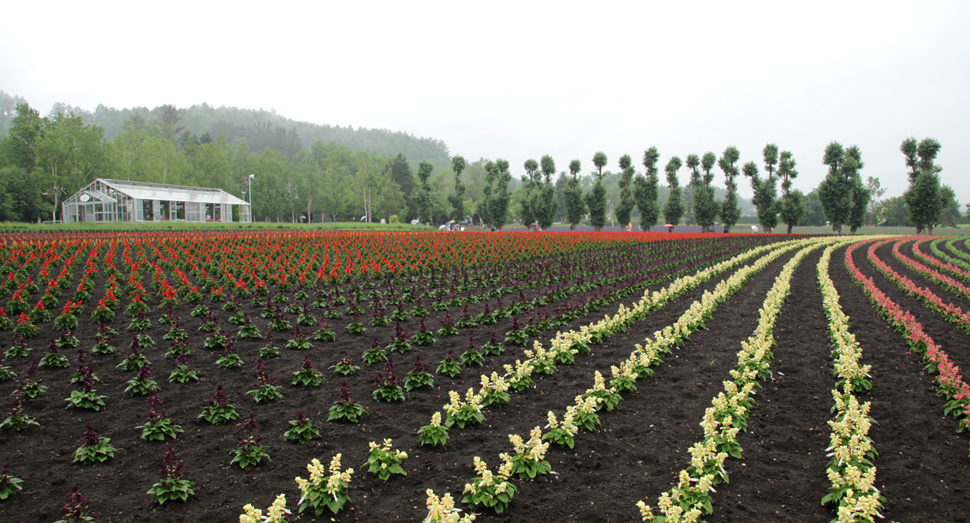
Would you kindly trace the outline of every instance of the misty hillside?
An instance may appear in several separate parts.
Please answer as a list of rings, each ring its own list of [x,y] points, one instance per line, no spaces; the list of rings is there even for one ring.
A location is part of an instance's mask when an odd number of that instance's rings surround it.
[[[426,160],[436,164],[447,162],[450,158],[448,147],[442,140],[426,137],[420,137],[401,131],[334,126],[293,120],[272,111],[231,107],[214,107],[204,103],[187,107],[159,106],[154,108],[140,107],[118,109],[100,104],[92,112],[63,103],[57,103],[50,109],[35,107],[42,115],[69,112],[82,116],[85,124],[94,124],[103,128],[109,141],[122,132],[125,120],[138,115],[146,121],[157,120],[164,121],[176,108],[178,121],[169,120],[176,138],[187,132],[198,138],[208,134],[213,140],[221,133],[234,146],[246,141],[249,153],[257,154],[268,148],[291,157],[303,147],[318,141],[331,142],[356,150],[363,150],[375,155],[392,156],[401,153],[411,162]],[[0,91],[0,133],[6,134],[18,103],[30,102],[21,97]]]

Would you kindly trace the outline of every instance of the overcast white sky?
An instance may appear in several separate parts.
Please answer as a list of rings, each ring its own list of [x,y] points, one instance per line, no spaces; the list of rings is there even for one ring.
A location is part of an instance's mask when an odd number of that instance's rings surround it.
[[[939,139],[943,182],[954,187],[962,204],[970,202],[970,159],[965,151],[970,140],[970,2],[583,2],[511,2],[189,2],[16,2],[4,7],[0,43],[0,89],[22,96],[44,115],[56,101],[92,110],[100,103],[113,107],[207,104],[272,109],[290,118],[324,124],[397,130],[444,140],[452,152],[469,159],[507,158],[518,175],[524,160],[550,154],[564,171],[571,159],[580,159],[588,173],[594,152],[604,150],[614,171],[621,154],[631,154],[638,165],[646,148],[658,146],[663,166],[670,157],[739,147],[743,161],[761,161],[761,149],[770,141],[794,153],[800,175],[795,185],[807,193],[824,178],[823,149],[832,140],[861,147],[865,176],[878,176],[890,197],[902,194],[907,182],[900,143],[906,137]],[[741,179],[742,194],[750,196],[750,183]]]

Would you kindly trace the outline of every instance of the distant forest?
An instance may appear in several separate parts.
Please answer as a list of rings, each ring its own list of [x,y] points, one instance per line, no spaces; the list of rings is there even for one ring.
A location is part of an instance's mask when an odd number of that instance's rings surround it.
[[[174,105],[163,105],[152,109],[141,107],[117,109],[100,104],[92,112],[63,103],[56,103],[47,116],[61,113],[81,116],[84,123],[100,126],[104,130],[105,140],[111,141],[124,131],[124,122],[136,115],[147,121],[157,119],[174,125],[173,134],[180,139],[185,132],[200,138],[207,134],[214,140],[219,134],[223,134],[228,142],[236,147],[246,141],[250,154],[259,154],[265,149],[276,150],[291,158],[304,146],[317,141],[332,142],[343,146],[381,156],[404,154],[414,165],[424,159],[436,164],[449,161],[450,153],[444,141],[428,137],[420,137],[401,131],[334,126],[294,120],[264,109],[244,109],[233,107],[213,107],[205,103],[177,109],[181,120],[177,123],[172,120],[176,117]],[[18,103],[25,103],[26,99],[0,91],[0,134],[7,135]]]
[[[429,211],[424,222],[441,223],[450,219],[460,198],[464,217],[481,224],[479,213],[486,199],[490,182],[486,170],[487,159],[470,160],[461,177],[462,191],[458,197],[450,152],[443,141],[431,138],[418,138],[406,132],[322,125],[294,121],[269,111],[195,105],[184,109],[170,105],[116,109],[100,105],[92,112],[58,102],[45,116],[21,97],[0,91],[0,221],[28,221],[60,219],[60,203],[96,178],[103,178],[220,188],[253,203],[254,218],[261,221],[413,220],[418,217],[420,201],[426,197]],[[614,210],[621,200],[620,173],[605,169],[599,174],[589,165],[579,176],[579,188],[586,193],[593,187],[594,173],[601,177],[609,222],[615,221]],[[510,178],[508,218],[512,222],[528,218],[519,174]],[[561,169],[552,171],[556,222],[565,221],[567,172]],[[660,206],[666,202],[670,188],[661,185],[658,192]],[[420,163],[428,177],[426,190],[416,174]],[[753,214],[751,202],[739,201],[743,216]],[[714,187],[715,197],[724,198],[724,188]],[[689,204],[685,223],[693,219]],[[637,221],[639,214],[635,209],[630,217]]]

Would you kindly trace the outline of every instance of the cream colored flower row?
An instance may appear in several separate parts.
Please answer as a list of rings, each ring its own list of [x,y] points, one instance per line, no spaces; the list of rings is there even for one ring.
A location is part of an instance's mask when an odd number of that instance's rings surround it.
[[[799,256],[803,257],[807,252],[818,247],[825,240],[810,239],[790,242],[775,249],[753,263],[738,270],[729,278],[720,282],[712,292],[705,292],[701,299],[692,303],[686,312],[680,316],[674,324],[654,333],[653,337],[647,340],[645,346],[637,344],[627,360],[621,363],[619,368],[611,367],[615,379],[622,377],[635,379],[635,369],[653,365],[661,355],[668,352],[703,324],[713,311],[732,294],[744,285],[750,276],[758,272],[783,254],[798,247],[809,245]],[[602,377],[597,370],[594,377],[594,385],[592,389],[587,390],[587,395],[576,396],[576,404],[567,407],[562,425],[558,424],[554,413],[548,412],[549,427],[554,429],[560,426],[574,426],[571,421],[578,413],[595,411],[599,398],[589,395],[605,389],[613,393],[617,392],[615,387],[606,388]],[[713,479],[712,475],[708,480],[702,478],[698,485],[705,493]],[[754,386],[753,382],[743,393],[750,394]],[[688,473],[685,480],[688,485],[692,482]],[[718,458],[722,464],[727,454]],[[726,399],[722,393],[718,399]],[[635,306],[631,310],[636,310],[639,306]]]
[[[734,381],[723,381],[725,390],[712,400],[712,406],[707,409],[701,424],[705,434],[704,439],[690,448],[691,465],[680,472],[677,485],[659,497],[658,507],[664,516],[655,516],[644,500],[637,503],[643,521],[662,521],[666,523],[697,522],[705,515],[712,512],[710,493],[715,485],[728,478],[723,464],[729,455],[740,457],[741,449],[736,440],[737,435],[746,424],[748,409],[759,380],[767,375],[772,357],[771,348],[774,344],[773,328],[782,305],[789,292],[792,274],[805,256],[825,243],[848,243],[843,238],[827,238],[804,247],[784,266],[768,293],[759,312],[759,321],[754,334],[741,344],[741,349],[738,353],[738,367],[729,372]]]
[[[554,359],[557,351],[570,350],[575,353],[574,343],[590,343],[594,332],[607,332],[627,323],[638,312],[657,309],[669,300],[750,258],[766,251],[771,251],[751,265],[743,267],[728,279],[720,282],[713,293],[706,292],[700,303],[695,301],[676,323],[686,328],[677,327],[676,332],[682,336],[696,329],[701,321],[732,293],[742,286],[747,279],[786,252],[808,243],[814,243],[819,240],[795,240],[755,249],[692,275],[679,278],[666,288],[652,293],[646,292],[640,302],[628,309],[621,304],[614,318],[606,317],[597,323],[582,327],[579,331],[559,332],[552,342],[554,347],[553,351],[545,351],[539,342],[535,342],[534,351],[526,351],[529,358],[524,362],[516,361],[516,367],[506,366],[510,379],[530,378],[534,368],[536,356]],[[483,375],[483,391],[476,395],[473,389],[468,389],[463,402],[457,392],[450,391],[450,402],[443,409],[451,415],[469,407],[480,412],[482,400],[489,386],[494,387],[496,382],[505,385],[505,379],[493,373],[491,382]],[[468,521],[461,519],[450,495],[446,493],[441,499],[428,489],[427,505],[429,509],[427,523]],[[643,347],[638,344],[627,361],[612,367],[614,378],[629,372],[636,365],[650,365],[662,351],[660,343],[653,343],[651,353],[642,353]],[[580,395],[576,399],[576,404],[567,407],[562,426],[576,428],[572,421],[577,413],[595,413],[600,398]],[[606,389],[602,375],[597,371],[594,377],[594,388],[586,392]],[[549,411],[547,428],[559,428],[554,412]],[[655,333],[655,339],[671,340],[664,333],[673,334],[668,326],[664,331]],[[432,424],[440,423],[440,412],[433,415]]]
[[[506,373],[502,378],[493,373],[489,384],[488,376],[482,375],[483,387],[477,395],[471,387],[466,393],[464,401],[456,391],[449,391],[449,403],[442,409],[450,415],[468,408],[481,412],[483,399],[488,388],[497,386],[506,390],[509,384],[524,381],[530,381],[538,366],[552,366],[562,351],[573,355],[579,352],[578,347],[587,346],[596,338],[607,336],[620,329],[624,329],[635,315],[659,309],[669,301],[698,286],[748,259],[770,250],[775,258],[808,240],[792,240],[755,248],[691,275],[679,278],[666,287],[658,291],[646,291],[641,299],[629,309],[621,303],[613,316],[606,315],[603,319],[575,330],[560,332],[550,341],[551,348],[546,351],[538,340],[534,341],[533,349],[524,351],[526,358],[504,366]]]
[[[868,435],[871,422],[869,416],[870,402],[860,404],[854,393],[870,388],[867,379],[872,366],[860,364],[862,349],[849,329],[849,322],[840,305],[838,292],[829,276],[829,264],[832,252],[837,246],[830,246],[824,252],[817,266],[818,278],[823,298],[823,304],[829,323],[829,331],[834,345],[835,371],[840,381],[832,391],[837,413],[834,420],[828,422],[832,430],[831,444],[827,450],[832,460],[828,467],[828,476],[831,483],[830,493],[822,501],[837,503],[837,514],[839,523],[873,522],[876,516],[880,518],[881,496],[875,485],[876,468],[869,460],[875,454],[872,442]]]

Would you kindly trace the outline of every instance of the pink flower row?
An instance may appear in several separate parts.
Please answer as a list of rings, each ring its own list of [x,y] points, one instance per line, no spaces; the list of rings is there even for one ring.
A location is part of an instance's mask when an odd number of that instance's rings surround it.
[[[873,265],[890,280],[897,284],[903,291],[925,303],[932,309],[938,312],[948,321],[965,331],[970,330],[970,312],[964,313],[960,307],[955,306],[951,303],[944,302],[944,300],[927,288],[921,288],[908,278],[898,273],[879,258],[875,253],[876,249],[894,240],[886,240],[874,244],[869,247],[867,252],[868,258]],[[894,246],[894,252],[898,252],[898,246],[903,240],[899,240]]]
[[[905,311],[878,288],[872,279],[862,274],[853,261],[852,252],[867,242],[863,241],[852,245],[847,250],[845,256],[845,264],[852,278],[859,284],[883,317],[899,332],[904,333],[910,347],[922,355],[928,371],[939,374],[936,378],[938,392],[949,400],[945,411],[958,420],[960,431],[970,430],[970,385],[963,381],[958,366],[954,365],[948,356],[923,329],[922,325],[915,319],[909,311]],[[873,250],[878,246],[888,242],[880,242],[869,248],[870,260],[874,259]]]
[[[964,279],[970,281],[970,271],[966,271],[949,262],[944,263],[944,261],[929,253],[925,253],[920,247],[920,245],[931,240],[922,240],[913,244],[913,253],[925,262],[939,267]]]
[[[948,276],[926,266],[906,256],[899,251],[899,247],[905,241],[899,241],[893,247],[893,253],[896,258],[911,269],[929,278],[935,282],[947,288],[953,292],[960,294],[966,297],[970,297],[970,289],[961,283]],[[918,247],[914,245],[914,249],[918,252]]]

